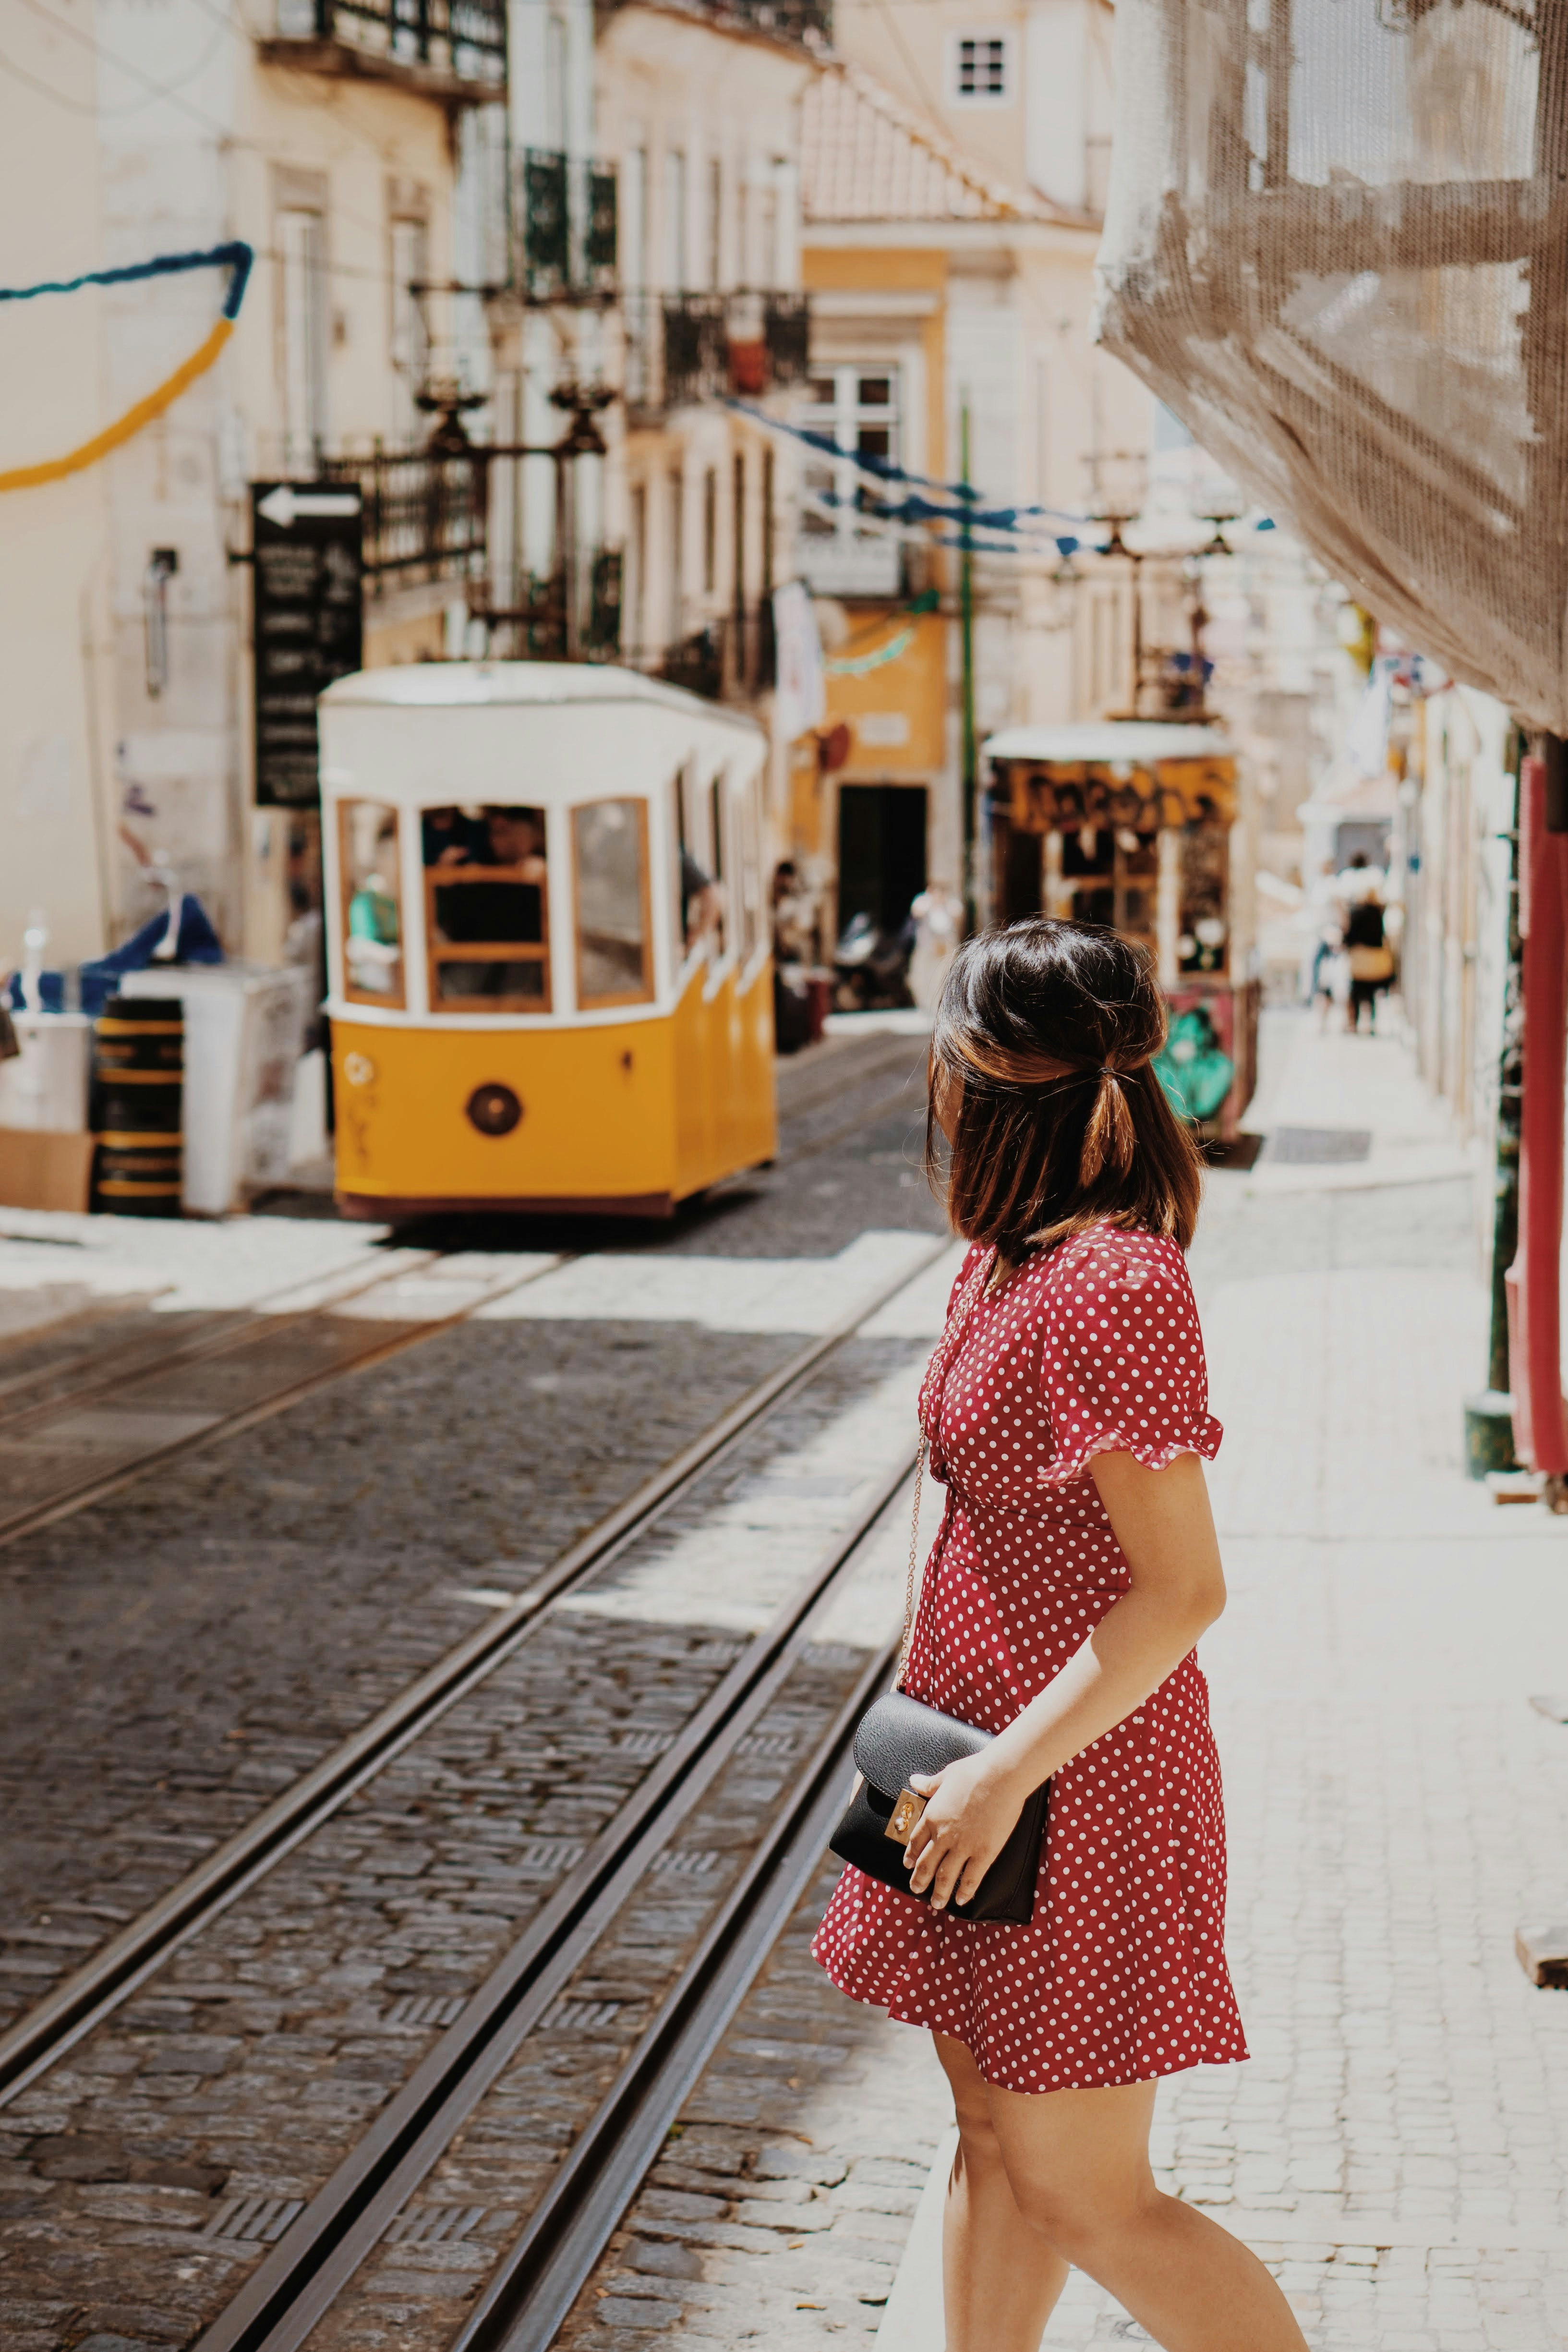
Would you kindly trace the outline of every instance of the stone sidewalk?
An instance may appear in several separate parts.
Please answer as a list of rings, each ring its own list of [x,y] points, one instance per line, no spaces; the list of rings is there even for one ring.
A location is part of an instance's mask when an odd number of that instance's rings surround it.
[[[1568,1909],[1568,1732],[1529,1709],[1531,1691],[1568,1688],[1568,1526],[1533,1507],[1501,1509],[1462,1476],[1460,1399],[1484,1369],[1486,1304],[1469,1237],[1471,1192],[1434,1117],[1412,1134],[1413,1090],[1394,1042],[1315,1040],[1297,1024],[1269,1108],[1271,1124],[1370,1125],[1385,1104],[1425,1178],[1389,1194],[1386,1161],[1358,1192],[1333,1170],[1333,1219],[1309,1245],[1274,1253],[1253,1225],[1289,1212],[1266,1185],[1227,1173],[1214,1179],[1202,1288],[1215,1402],[1228,1433],[1212,1481],[1232,1592],[1228,1614],[1203,1646],[1226,1776],[1231,1855],[1230,1953],[1253,2054],[1248,2065],[1173,2077],[1161,2093],[1155,2148],[1163,2183],[1249,2240],[1281,2277],[1315,2352],[1555,2352],[1568,2341],[1568,1995],[1532,1990],[1512,1955],[1515,1926]],[[925,2038],[841,2000],[804,1958],[830,1869],[743,2011],[564,2340],[579,2352],[651,2342],[682,2352],[720,2345],[871,2344],[902,2258],[906,2267],[879,2340],[886,2352],[942,2352],[928,2244],[904,2245],[947,2113]],[[1046,2352],[1144,2337],[1100,2291],[1075,2275],[1045,2337]],[[1399,1207],[1397,1263],[1377,1262],[1392,1202]]]

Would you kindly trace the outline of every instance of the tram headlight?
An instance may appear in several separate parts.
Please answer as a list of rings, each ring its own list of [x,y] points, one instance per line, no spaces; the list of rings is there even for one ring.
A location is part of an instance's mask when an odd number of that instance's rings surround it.
[[[469,1097],[465,1108],[470,1123],[483,1135],[498,1138],[510,1133],[519,1123],[523,1115],[523,1103],[511,1087],[498,1081],[478,1086]]]

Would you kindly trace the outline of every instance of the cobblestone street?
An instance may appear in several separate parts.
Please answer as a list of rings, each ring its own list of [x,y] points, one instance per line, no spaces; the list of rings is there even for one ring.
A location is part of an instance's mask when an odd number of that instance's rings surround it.
[[[908,1042],[880,1038],[788,1074],[780,1166],[652,1244],[584,1249],[580,1234],[529,1236],[538,1263],[498,1293],[492,1257],[419,1259],[442,1238],[404,1234],[390,1314],[439,1316],[463,1279],[490,1302],[404,1350],[6,1546],[5,1812],[1,1989],[15,2016],[559,1557],[664,1461],[855,1302],[904,1286],[626,1553],[539,1615],[535,1634],[0,2114],[0,2344],[5,2352],[162,2352],[195,2342],[532,1921],[909,1445],[913,1390],[955,1261],[917,1178]],[[1370,1129],[1364,1162],[1213,1171],[1193,1260],[1225,1443],[1211,1478],[1232,1597],[1204,1649],[1225,1773],[1230,1842],[1229,1946],[1252,2059],[1175,2078],[1162,2090],[1155,2147],[1164,2183],[1245,2236],[1278,2271],[1315,2352],[1552,2352],[1568,2338],[1568,1995],[1531,1988],[1512,1952],[1516,1927],[1563,1916],[1568,1734],[1528,1699],[1568,1685],[1560,1519],[1498,1504],[1462,1475],[1460,1401],[1485,1367],[1475,1183],[1392,1038],[1348,1040],[1271,1015],[1258,1126]],[[948,2111],[925,2037],[840,1998],[805,1952],[837,1866],[820,1867],[558,2339],[572,2352],[837,2343],[941,2352],[936,2239]],[[891,1510],[820,1610],[731,1775],[712,1786],[308,2342],[320,2352],[441,2352],[727,1889],[795,1767],[897,1622],[904,1531]],[[125,1243],[63,1295],[66,1226],[0,1242],[15,1336],[0,1369],[67,1378],[77,1357],[359,1269],[375,1245],[324,1221],[278,1219]],[[1092,2284],[1075,2275],[1044,2341],[1049,2351],[1143,2337]]]

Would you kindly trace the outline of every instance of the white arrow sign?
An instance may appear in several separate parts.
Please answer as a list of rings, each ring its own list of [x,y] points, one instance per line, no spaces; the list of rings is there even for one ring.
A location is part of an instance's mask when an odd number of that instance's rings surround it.
[[[290,529],[297,519],[314,517],[357,516],[361,511],[361,497],[357,491],[325,493],[297,491],[290,484],[282,484],[274,488],[257,506],[258,515],[283,529]]]

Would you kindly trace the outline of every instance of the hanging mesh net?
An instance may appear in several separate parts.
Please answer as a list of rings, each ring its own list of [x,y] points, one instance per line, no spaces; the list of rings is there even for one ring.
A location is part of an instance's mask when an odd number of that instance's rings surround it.
[[[1118,137],[1101,262],[1101,337],[1187,425],[1202,446],[1269,506],[1378,617],[1535,725],[1568,734],[1568,0],[1118,0]]]

